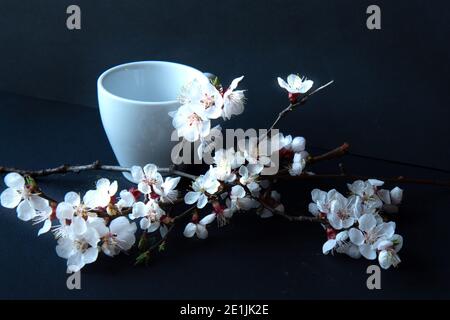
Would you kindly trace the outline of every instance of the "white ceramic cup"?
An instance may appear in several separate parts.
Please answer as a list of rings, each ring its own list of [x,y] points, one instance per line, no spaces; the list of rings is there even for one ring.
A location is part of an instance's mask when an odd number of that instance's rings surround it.
[[[204,77],[203,73],[191,67],[176,63],[160,61],[143,61],[124,64],[112,68],[104,72],[98,79],[97,84],[99,108],[103,125],[114,153],[120,165],[126,167],[137,165],[143,166],[148,163],[153,163],[161,167],[166,167],[172,164],[171,157],[171,150],[176,143],[171,141],[171,135],[173,131],[172,119],[167,113],[177,109],[180,105],[177,99],[182,86],[195,78]],[[129,181],[132,177],[125,172],[125,176]]]

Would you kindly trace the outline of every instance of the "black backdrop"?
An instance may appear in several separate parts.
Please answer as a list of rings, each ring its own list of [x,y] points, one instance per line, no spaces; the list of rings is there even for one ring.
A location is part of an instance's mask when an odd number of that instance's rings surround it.
[[[351,141],[353,153],[450,170],[449,94],[449,29],[450,5],[448,1],[376,1],[381,8],[382,30],[369,31],[366,27],[366,8],[375,1],[337,0],[304,1],[300,0],[267,1],[229,0],[225,1],[143,0],[57,0],[24,1],[0,0],[0,90],[49,99],[96,107],[96,78],[102,71],[116,64],[139,60],[169,60],[191,65],[201,70],[214,72],[228,82],[235,76],[246,75],[243,86],[248,89],[249,104],[246,114],[225,125],[266,128],[275,111],[285,104],[285,97],[276,83],[275,76],[296,72],[304,73],[318,84],[334,79],[337,83],[327,92],[317,97],[314,107],[305,108],[295,117],[285,120],[282,127],[288,131],[306,136],[310,146],[329,148],[344,141]],[[82,14],[82,30],[70,31],[66,28],[66,7],[71,4],[79,4]]]

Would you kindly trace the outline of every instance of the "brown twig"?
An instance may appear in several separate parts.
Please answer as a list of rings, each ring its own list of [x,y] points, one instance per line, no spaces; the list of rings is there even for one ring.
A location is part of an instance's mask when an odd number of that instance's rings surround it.
[[[368,176],[351,174],[343,173],[338,174],[302,174],[298,176],[282,175],[276,177],[276,179],[285,180],[323,180],[332,179],[353,180],[357,180],[378,179],[387,182],[395,183],[431,185],[439,186],[450,187],[450,181],[443,181],[428,179],[409,178],[402,176],[386,177]]]
[[[316,156],[309,157],[307,160],[307,164],[312,164],[323,161],[335,159],[343,156],[348,153],[350,146],[348,143],[343,143],[342,145],[332,150],[320,155]]]
[[[266,203],[263,199],[259,198],[254,198],[257,200],[261,203],[263,207],[270,211],[272,214],[280,216],[286,219],[291,222],[311,222],[322,223],[326,223],[326,221],[318,217],[308,216],[296,216],[287,214],[283,212],[279,211],[276,210]]]
[[[84,165],[71,165],[65,164],[57,167],[44,169],[35,170],[21,169],[17,168],[0,166],[0,173],[7,173],[14,172],[18,173],[22,175],[28,175],[34,177],[41,177],[56,174],[74,173],[78,173],[82,171],[97,170],[109,171],[118,172],[130,172],[132,168],[110,165],[102,165],[98,159],[92,163]],[[182,171],[176,170],[173,166],[166,168],[158,168],[158,172],[164,173],[171,174],[187,178],[195,181],[196,176],[187,173]]]
[[[275,127],[282,118],[286,116],[286,114],[292,111],[298,106],[305,103],[309,97],[322,90],[330,85],[335,81],[333,80],[329,82],[310,92],[301,97],[299,101],[293,104],[292,103],[284,109],[279,113],[276,119],[270,127],[268,131],[269,133]]]

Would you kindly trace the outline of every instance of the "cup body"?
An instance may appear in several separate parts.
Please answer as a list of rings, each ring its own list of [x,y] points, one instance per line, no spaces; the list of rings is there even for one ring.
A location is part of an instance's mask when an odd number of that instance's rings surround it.
[[[134,165],[143,166],[148,163],[153,163],[161,167],[166,167],[172,164],[171,157],[171,150],[175,143],[171,141],[171,135],[173,131],[172,120],[168,113],[175,110],[180,106],[177,99],[182,86],[195,78],[204,77],[201,72],[191,67],[176,63],[160,61],[143,61],[124,64],[112,68],[104,72],[98,79],[97,83],[99,107],[102,123],[116,158],[121,166],[130,167]],[[126,172],[125,177],[130,180],[130,175]]]

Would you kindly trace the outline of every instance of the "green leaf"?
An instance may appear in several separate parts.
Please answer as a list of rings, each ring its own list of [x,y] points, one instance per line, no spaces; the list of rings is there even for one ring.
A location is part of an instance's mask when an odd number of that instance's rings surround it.
[[[149,251],[146,251],[142,253],[136,258],[135,266],[141,264],[149,265],[148,264],[148,263],[150,259],[150,255]]]
[[[138,249],[141,251],[143,251],[147,249],[148,247],[148,242],[147,237],[145,232],[141,235],[138,245]]]
[[[220,88],[221,86],[221,84],[218,77],[216,76],[215,78],[211,80],[212,85],[217,88]]]
[[[26,185],[28,185],[32,188],[38,187],[37,186],[37,184],[33,177],[27,175],[26,177],[25,175],[25,179]]]

